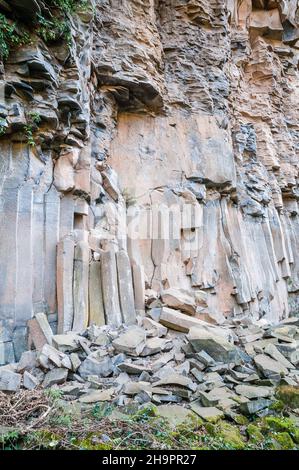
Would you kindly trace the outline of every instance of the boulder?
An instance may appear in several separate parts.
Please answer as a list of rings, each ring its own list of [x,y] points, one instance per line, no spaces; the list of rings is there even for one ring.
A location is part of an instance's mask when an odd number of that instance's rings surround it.
[[[293,369],[294,367],[279,351],[274,344],[268,344],[265,349],[264,352],[270,356],[273,359],[281,364],[288,369]]]
[[[266,399],[264,398],[259,398],[261,399],[251,400],[240,404],[240,411],[246,415],[252,415],[257,413],[261,411],[270,406],[273,402],[273,400]]]
[[[234,361],[238,356],[238,348],[237,348],[222,337],[207,330],[201,327],[190,327],[189,333],[187,337],[192,346],[196,352],[204,351],[215,360],[218,361],[234,362]]]
[[[237,385],[235,389],[236,393],[249,399],[261,398],[265,398],[271,396],[273,393],[273,388],[271,387],[258,386],[246,385]]]
[[[54,368],[47,373],[42,384],[44,388],[48,388],[56,384],[62,384],[66,381],[68,373],[68,371],[64,368]]]
[[[129,328],[126,332],[122,334],[112,342],[113,345],[116,351],[126,353],[133,356],[137,356],[141,353],[144,348],[146,339],[146,335],[145,331],[141,328],[137,327],[132,327],[134,328]]]
[[[77,372],[84,378],[86,378],[90,375],[95,375],[105,377],[107,377],[113,373],[114,367],[113,363],[110,357],[106,357],[101,360],[97,360],[95,357],[89,356],[82,362]]]
[[[254,357],[254,361],[257,367],[262,373],[264,377],[268,378],[280,376],[284,376],[288,374],[288,369],[283,365],[279,362],[273,359],[268,356],[263,354],[260,354]]]
[[[175,428],[180,425],[189,422],[193,418],[191,417],[196,415],[189,409],[177,404],[171,405],[162,405],[158,406],[157,410],[157,414],[167,420],[172,428]]]
[[[70,352],[78,350],[80,346],[80,336],[75,333],[71,333],[66,334],[62,334],[56,335],[53,336],[53,346],[58,350],[62,352]]]
[[[35,351],[27,351],[23,352],[17,367],[17,372],[23,373],[26,370],[30,370],[37,366],[37,352]]]
[[[202,407],[199,402],[195,401],[196,402],[192,402],[190,406],[193,411],[199,416],[206,421],[213,423],[215,423],[221,419],[224,418],[224,412],[219,409],[215,407]]]
[[[169,307],[180,311],[192,316],[194,316],[196,312],[196,302],[195,297],[191,295],[185,291],[173,288],[170,288],[162,292],[161,297],[163,303]]]

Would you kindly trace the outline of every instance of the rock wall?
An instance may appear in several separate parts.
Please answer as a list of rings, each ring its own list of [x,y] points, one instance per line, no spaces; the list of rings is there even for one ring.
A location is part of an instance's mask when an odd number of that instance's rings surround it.
[[[299,224],[298,207],[299,83],[298,79],[299,13],[297,0],[97,0],[70,17],[71,41],[45,41],[31,31],[31,43],[13,49],[0,69],[0,195],[0,363],[13,362],[31,343],[37,326],[31,319],[39,312],[45,312],[53,329],[81,331],[90,323],[133,323],[137,313],[166,304],[214,323],[223,323],[228,318],[266,318],[273,323],[299,310]],[[37,6],[42,12],[46,5],[38,0],[26,0],[20,7],[20,2],[1,2],[0,10],[12,15],[9,3],[29,26]]]

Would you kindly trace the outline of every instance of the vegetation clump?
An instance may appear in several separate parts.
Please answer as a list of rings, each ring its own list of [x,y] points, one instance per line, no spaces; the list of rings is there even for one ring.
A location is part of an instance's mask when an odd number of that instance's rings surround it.
[[[14,13],[9,16],[0,12],[0,59],[5,61],[8,57],[12,48],[21,46],[30,43],[34,32],[47,43],[59,40],[64,40],[70,45],[71,37],[70,17],[77,12],[86,10],[91,2],[88,0],[46,0],[42,3],[48,8],[42,11],[42,13],[36,15],[36,18],[29,24],[24,24],[23,20]]]

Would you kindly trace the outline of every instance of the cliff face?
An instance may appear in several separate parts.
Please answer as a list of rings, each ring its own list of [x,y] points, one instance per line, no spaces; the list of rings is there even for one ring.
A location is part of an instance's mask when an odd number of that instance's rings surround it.
[[[220,323],[233,318],[267,318],[271,323],[299,311],[299,226],[298,207],[299,83],[298,79],[299,13],[297,0],[96,0],[92,6],[85,5],[69,17],[70,33],[68,40],[46,40],[30,29],[30,42],[13,49],[1,68],[0,149],[0,363],[14,361],[33,339],[36,326],[32,319],[37,312],[45,311],[51,325],[59,331],[82,330],[90,323],[132,323],[137,312],[167,304],[188,312],[185,305],[192,305],[192,313],[199,318]],[[15,13],[30,28],[37,12],[44,14],[45,1],[0,2],[0,9],[10,18]]]

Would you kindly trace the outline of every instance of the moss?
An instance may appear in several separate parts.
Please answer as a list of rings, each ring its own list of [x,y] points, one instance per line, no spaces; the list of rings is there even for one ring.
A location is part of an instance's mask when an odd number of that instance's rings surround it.
[[[112,450],[113,448],[113,443],[110,443],[96,442],[96,437],[94,436],[90,436],[89,438],[81,439],[83,440],[78,440],[74,442],[75,446],[79,448],[81,450]]]
[[[249,424],[246,430],[249,440],[254,443],[259,443],[263,442],[264,438],[264,436],[258,426],[257,426],[253,424]]]
[[[244,416],[240,414],[239,415],[235,415],[233,418],[233,420],[234,420],[236,424],[240,425],[244,425],[248,424],[248,418],[247,418]]]
[[[208,434],[212,436],[214,436],[216,433],[216,425],[215,425],[211,423],[206,423],[205,425],[205,429]]]
[[[244,439],[239,430],[238,427],[226,422],[221,422],[217,427],[217,436],[221,437],[225,443],[234,448],[235,449],[242,449],[246,446],[245,445]]]
[[[273,402],[269,407],[272,411],[276,411],[279,412],[283,411],[285,407],[284,403],[280,400],[277,400]]]
[[[284,404],[291,408],[296,409],[294,408],[299,408],[299,387],[291,386],[289,386],[285,385],[287,386],[282,386],[278,387],[276,394],[276,397]]]
[[[280,417],[269,416],[264,418],[264,424],[265,422],[267,428],[269,428],[274,431],[279,432],[292,432],[295,430],[295,426],[293,422],[293,421],[288,418]]]
[[[299,444],[299,428],[295,428],[290,434],[293,440],[296,444]]]
[[[291,450],[295,448],[294,442],[293,441],[289,434],[286,432],[279,432],[281,433],[276,433],[272,435],[271,436],[274,442],[274,448],[281,448],[279,449],[286,450]],[[276,443],[279,445],[276,447],[275,443]]]

